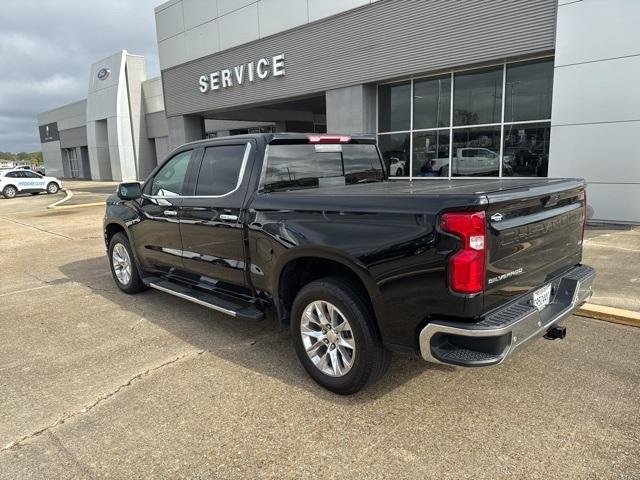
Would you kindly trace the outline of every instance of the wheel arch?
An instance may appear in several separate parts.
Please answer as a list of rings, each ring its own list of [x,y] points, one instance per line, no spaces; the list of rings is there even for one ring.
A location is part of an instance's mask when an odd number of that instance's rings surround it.
[[[4,190],[8,187],[12,187],[17,191],[15,192],[20,192],[20,191],[16,184],[15,186],[13,183],[8,183],[3,186],[1,191],[0,193],[4,193]]]
[[[125,234],[129,243],[135,261],[138,268],[142,271],[133,239],[130,231],[127,227],[125,223],[115,218],[110,218],[104,222],[104,233],[105,245],[108,252],[111,239],[118,233],[121,232]]]
[[[127,230],[125,226],[118,222],[112,220],[105,224],[104,230],[105,242],[108,249],[111,240],[115,234],[120,232],[124,232],[131,244],[131,240]]]
[[[351,280],[362,292],[372,310],[377,322],[381,313],[381,307],[379,303],[380,293],[379,288],[364,266],[359,264],[356,260],[348,257],[341,253],[322,249],[301,249],[287,252],[281,260],[274,272],[273,283],[273,296],[279,321],[284,325],[288,322],[293,301],[301,288],[312,281],[329,276],[339,276]]]

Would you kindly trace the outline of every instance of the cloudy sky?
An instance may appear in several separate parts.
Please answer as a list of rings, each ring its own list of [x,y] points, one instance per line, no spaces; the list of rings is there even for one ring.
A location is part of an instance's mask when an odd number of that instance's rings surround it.
[[[164,0],[0,0],[0,151],[20,152],[40,150],[36,114],[83,98],[87,95],[89,69],[91,64],[122,49],[146,56],[148,78],[159,75],[153,8]]]

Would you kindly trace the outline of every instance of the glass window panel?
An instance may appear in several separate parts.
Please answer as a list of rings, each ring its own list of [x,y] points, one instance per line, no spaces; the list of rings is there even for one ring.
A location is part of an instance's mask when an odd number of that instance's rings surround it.
[[[410,138],[409,133],[403,133],[399,134],[378,135],[378,145],[386,168],[390,176],[395,176],[400,177],[405,176],[409,176],[410,150]]]
[[[550,122],[540,123],[519,124],[504,125],[504,146],[503,153],[504,159],[503,176],[529,176],[546,177],[548,173],[549,141],[550,136]]]
[[[413,133],[413,176],[420,177],[440,176],[447,177],[449,173],[449,165],[450,135],[448,130],[436,130],[438,131],[419,132]]]
[[[177,196],[182,195],[184,183],[188,166],[191,158],[192,150],[179,153],[170,159],[156,174],[148,185],[151,187],[145,187],[145,193],[155,196]]]
[[[378,86],[378,131],[381,132],[410,130],[410,101],[411,87],[409,82],[404,84],[382,85]]]
[[[269,146],[266,170],[262,188],[268,192],[294,190],[361,183],[378,182],[384,179],[383,170],[377,150],[373,144],[346,144],[318,145],[302,144],[280,145],[276,144]]]
[[[493,127],[482,127],[459,129],[454,130],[453,140],[452,176],[499,176],[500,140],[500,126]]]
[[[207,196],[224,195],[234,190],[238,184],[239,176],[245,151],[248,145],[226,145],[210,147],[206,148],[198,176],[196,187],[196,195],[201,196]]]
[[[553,60],[547,60],[542,62],[507,65],[507,71],[505,97],[505,122],[549,119],[551,115],[551,110],[553,79]]]
[[[501,122],[502,82],[503,70],[500,68],[478,72],[455,74],[454,81],[454,125],[467,125],[497,123]]]
[[[413,107],[414,120],[413,129],[421,129],[447,127],[450,125],[450,113],[451,77],[448,75],[444,77],[415,81],[414,86],[414,109]]]

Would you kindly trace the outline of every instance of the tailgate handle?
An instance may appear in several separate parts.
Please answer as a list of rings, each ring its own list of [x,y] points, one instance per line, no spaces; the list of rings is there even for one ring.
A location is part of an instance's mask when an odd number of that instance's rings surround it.
[[[560,198],[560,194],[554,194],[544,197],[541,201],[543,205],[543,206],[548,207],[554,206],[558,204]]]

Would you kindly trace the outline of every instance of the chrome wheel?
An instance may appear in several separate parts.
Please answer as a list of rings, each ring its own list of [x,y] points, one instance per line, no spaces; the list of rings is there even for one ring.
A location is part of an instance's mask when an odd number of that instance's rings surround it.
[[[320,300],[310,303],[304,310],[300,323],[300,331],[304,348],[308,356],[315,366],[324,374],[334,377],[341,377],[347,374],[353,366],[356,350],[355,342],[350,324],[340,310],[331,303]]]
[[[131,279],[132,267],[131,259],[127,250],[124,245],[120,243],[116,243],[113,248],[112,253],[112,262],[114,271],[117,279],[123,285],[128,285]]]
[[[50,183],[47,188],[48,193],[53,194],[57,193],[58,191],[58,186],[54,183]]]

